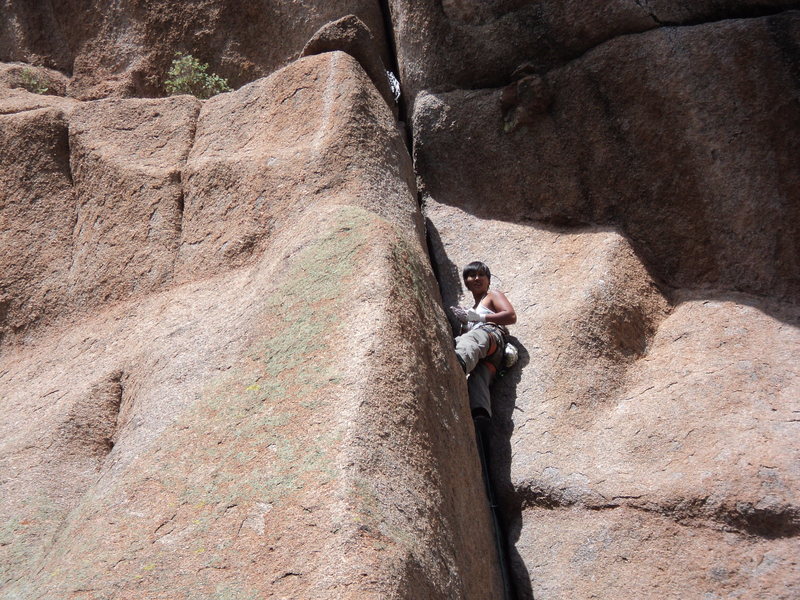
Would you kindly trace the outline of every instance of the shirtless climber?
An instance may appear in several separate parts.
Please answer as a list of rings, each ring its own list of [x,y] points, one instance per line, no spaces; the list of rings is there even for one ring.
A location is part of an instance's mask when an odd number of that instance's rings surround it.
[[[491,405],[489,388],[496,375],[497,371],[503,367],[508,332],[505,326],[516,323],[516,314],[510,302],[502,292],[490,289],[491,274],[487,265],[478,261],[468,264],[463,271],[463,277],[466,288],[473,294],[474,302],[473,308],[451,307],[451,311],[461,323],[461,334],[456,339],[456,355],[465,372],[469,374],[468,385],[470,404],[473,417],[491,417]]]
[[[504,326],[516,323],[516,314],[510,302],[502,292],[489,289],[491,274],[488,266],[481,262],[472,262],[463,269],[463,277],[466,288],[473,294],[474,304],[472,308],[450,307],[451,312],[461,323],[461,334],[456,339],[456,355],[465,372],[470,375],[467,382],[471,408],[483,477],[493,521],[495,539],[503,580],[504,599],[514,597],[509,571],[509,563],[503,530],[489,471],[489,442],[491,422],[491,404],[489,388],[499,369],[513,364],[516,360],[516,350],[507,340],[508,332]]]

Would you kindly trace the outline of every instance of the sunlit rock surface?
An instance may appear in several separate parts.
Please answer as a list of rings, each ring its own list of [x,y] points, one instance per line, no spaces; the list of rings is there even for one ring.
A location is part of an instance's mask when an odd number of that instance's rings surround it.
[[[493,478],[504,506],[515,580],[520,597],[642,598],[662,590],[671,598],[709,594],[791,599],[800,585],[795,540],[800,526],[798,450],[794,442],[800,410],[800,369],[795,358],[800,348],[800,313],[796,306],[747,295],[675,292],[668,304],[622,236],[610,230],[532,226],[480,219],[428,199],[425,212],[435,225],[436,262],[446,302],[457,303],[462,290],[457,267],[480,255],[493,269],[493,285],[506,293],[518,312],[520,322],[511,329],[521,353],[521,363],[496,383],[493,401],[496,429],[492,442]]]
[[[798,598],[798,560],[798,318],[800,222],[800,15],[791,0],[661,1],[396,0],[220,2],[10,2],[0,17],[0,583],[0,599],[502,598],[501,577],[461,374],[442,305],[463,302],[459,269],[471,259],[485,260],[517,309],[520,363],[497,383],[490,473],[497,492],[517,598]],[[176,52],[192,52],[237,89],[206,101],[162,95],[167,69]],[[396,106],[383,69],[398,72],[403,94]]]

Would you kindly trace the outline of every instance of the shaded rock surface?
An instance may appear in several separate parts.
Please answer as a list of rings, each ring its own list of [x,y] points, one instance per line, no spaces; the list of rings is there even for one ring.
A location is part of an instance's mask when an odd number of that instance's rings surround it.
[[[31,319],[26,331],[5,339],[0,384],[2,403],[2,598],[210,597],[405,598],[496,597],[499,581],[465,391],[425,254],[409,159],[389,110],[356,61],[341,52],[305,58],[268,78],[202,105],[187,97],[158,100],[109,100],[77,105],[70,113],[49,109],[20,112],[2,132],[11,140],[42,145],[4,181],[4,198],[17,198],[30,173],[42,173],[41,199],[28,204],[72,199],[47,219],[28,219],[32,236],[46,235],[57,213],[65,220],[47,261],[26,260],[51,278],[19,277],[16,297],[48,297],[73,286],[69,319],[39,320],[22,305],[11,306]],[[9,266],[29,256],[20,225]],[[293,126],[277,107],[292,102]],[[174,211],[183,194],[183,219]]]
[[[4,16],[0,24],[0,62],[20,61],[50,67],[70,76],[69,95],[81,99],[121,96],[163,95],[164,77],[176,51],[189,53],[212,65],[212,70],[226,78],[236,87],[270,73],[294,60],[317,29],[330,21],[352,14],[361,19],[375,35],[382,53],[387,56],[383,33],[383,20],[379,4],[374,0],[351,0],[327,3],[304,0],[265,0],[255,1],[204,0],[188,3],[176,3],[163,0],[145,3],[137,0],[125,0],[112,5],[94,0],[59,0],[44,3],[10,0],[4,3]]]
[[[625,0],[389,0],[401,77],[411,104],[420,90],[493,87],[506,84],[527,72],[542,73],[571,61],[591,49],[616,37],[639,33],[666,25],[680,25],[770,14],[798,6],[796,0]]]
[[[795,300],[800,296],[800,229],[800,172],[793,165],[799,138],[783,132],[800,130],[800,89],[793,65],[796,58],[781,39],[800,40],[800,13],[790,12],[777,16],[655,31],[610,41],[539,81],[520,81],[512,92],[499,89],[428,94],[418,98],[414,115],[415,157],[426,188],[439,201],[466,207],[478,215],[516,221],[533,219],[559,223],[598,223],[616,226],[626,233],[657,277],[674,286],[719,288]]]
[[[431,90],[496,86],[508,82],[520,66],[539,70],[551,68],[610,38],[627,33],[643,31],[657,26],[651,16],[638,4],[629,0],[593,1],[577,0],[536,2],[523,0],[486,2],[467,0],[390,0],[400,73],[410,105],[421,90]]]

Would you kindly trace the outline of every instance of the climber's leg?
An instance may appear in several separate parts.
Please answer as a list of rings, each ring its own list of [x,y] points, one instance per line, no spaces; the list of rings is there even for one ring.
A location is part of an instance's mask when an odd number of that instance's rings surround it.
[[[481,328],[476,328],[456,338],[456,354],[465,367],[465,373],[471,373],[480,359],[484,358],[488,353],[492,344],[492,337],[488,330]]]
[[[481,362],[472,372],[469,377],[467,382],[471,411],[474,416],[477,412],[482,412],[490,417],[492,413],[491,408],[490,387],[493,379],[493,374],[490,368],[485,362]]]

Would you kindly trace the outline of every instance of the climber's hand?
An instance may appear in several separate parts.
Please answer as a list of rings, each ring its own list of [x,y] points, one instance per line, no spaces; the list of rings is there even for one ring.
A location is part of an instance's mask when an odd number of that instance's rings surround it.
[[[475,309],[471,308],[466,311],[467,321],[472,322],[486,322],[485,315],[478,313]]]
[[[450,311],[456,319],[462,323],[468,323],[467,310],[459,306],[451,306]]]

